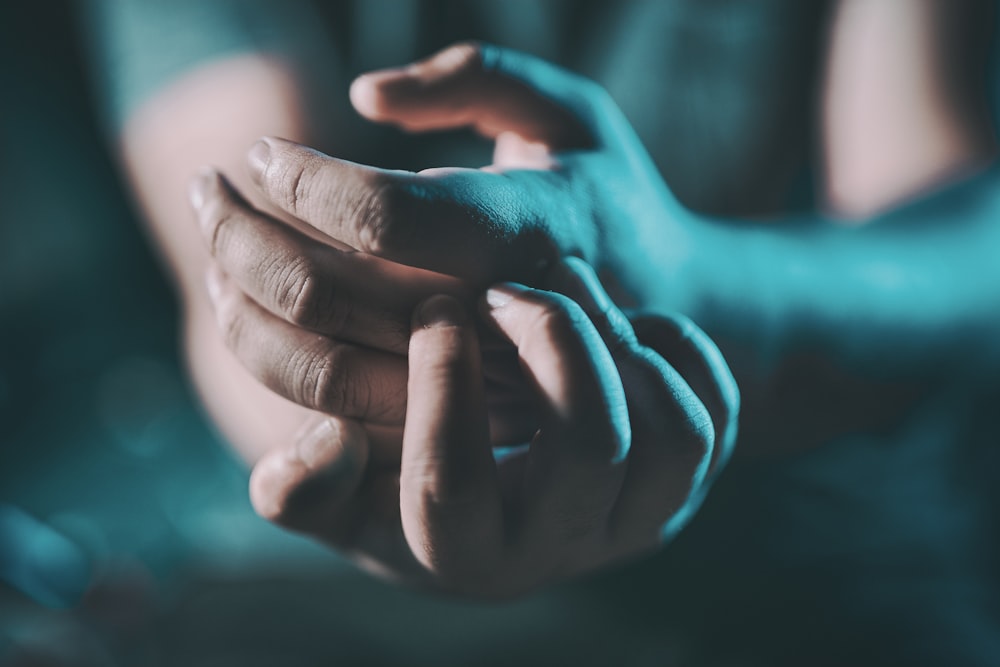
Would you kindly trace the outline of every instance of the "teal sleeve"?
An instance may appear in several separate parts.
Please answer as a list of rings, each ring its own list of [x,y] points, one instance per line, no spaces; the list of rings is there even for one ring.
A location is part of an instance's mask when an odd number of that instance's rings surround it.
[[[189,69],[209,60],[244,53],[266,53],[295,62],[308,76],[314,71],[328,74],[336,60],[324,25],[310,3],[303,0],[272,2],[265,0],[173,0],[166,2],[143,0],[80,0],[78,8],[99,107],[112,130],[118,130],[134,108],[152,93]]]

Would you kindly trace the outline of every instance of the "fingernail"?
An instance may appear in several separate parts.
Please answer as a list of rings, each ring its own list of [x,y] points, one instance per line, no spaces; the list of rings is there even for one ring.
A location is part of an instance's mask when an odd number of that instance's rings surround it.
[[[424,328],[464,324],[467,320],[465,312],[460,303],[452,297],[445,295],[436,295],[425,301],[419,308],[417,315],[417,319]]]
[[[206,288],[210,298],[213,303],[218,302],[222,292],[222,272],[217,266],[213,265],[206,271],[205,278]]]
[[[213,167],[203,167],[191,180],[189,184],[189,197],[191,205],[196,209],[200,209],[204,204],[212,187],[213,187],[218,178],[218,173]]]
[[[327,454],[330,447],[334,440],[335,432],[333,420],[323,419],[319,423],[311,426],[305,433],[301,434],[296,443],[295,452],[298,459],[309,469],[315,469],[325,462],[324,454]],[[337,461],[343,467],[343,461]]]
[[[503,283],[494,286],[488,289],[485,295],[486,302],[491,310],[501,308],[508,304],[517,295],[526,292],[528,288],[516,283]]]
[[[260,182],[267,167],[269,161],[271,150],[270,144],[264,139],[259,139],[250,150],[247,157],[249,170],[251,176],[255,182]]]

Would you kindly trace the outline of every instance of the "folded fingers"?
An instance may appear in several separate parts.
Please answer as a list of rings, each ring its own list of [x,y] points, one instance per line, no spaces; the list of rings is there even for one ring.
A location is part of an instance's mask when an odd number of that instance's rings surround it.
[[[517,347],[523,372],[535,391],[541,425],[530,446],[523,485],[521,541],[543,545],[542,553],[562,555],[603,534],[609,513],[618,494],[624,474],[631,436],[623,388],[610,354],[589,320],[574,302],[560,295],[513,284],[494,286],[487,294],[487,318]]]
[[[579,302],[607,344],[623,381],[633,433],[628,472],[613,513],[613,540],[632,546],[636,540],[651,545],[662,539],[664,533],[672,534],[690,518],[702,495],[710,468],[728,453],[735,435],[735,384],[720,354],[710,340],[687,320],[645,319],[643,332],[656,338],[659,344],[655,348],[645,344],[626,317],[607,296],[592,269],[581,260],[569,257],[549,273],[550,285]]]
[[[401,424],[405,413],[407,368],[404,357],[348,343],[342,343],[295,326],[269,313],[246,296],[233,281],[217,269],[212,269],[207,279],[219,326],[227,346],[255,377],[274,392],[302,406],[332,415],[355,418],[381,424]]]
[[[272,313],[299,327],[336,338],[402,354],[407,350],[410,314],[415,304],[433,294],[442,293],[461,294],[463,289],[457,280],[440,274],[396,265],[369,255],[340,250],[312,239],[288,225],[254,209],[217,171],[209,170],[199,175],[192,184],[192,197],[206,244],[217,262],[253,300]]]

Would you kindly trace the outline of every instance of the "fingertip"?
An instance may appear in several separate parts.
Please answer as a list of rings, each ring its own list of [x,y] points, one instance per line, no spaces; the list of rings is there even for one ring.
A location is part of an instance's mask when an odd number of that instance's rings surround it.
[[[249,485],[249,493],[251,504],[257,514],[268,521],[279,522],[282,514],[289,485],[288,480],[291,476],[291,472],[284,460],[283,452],[271,452],[260,459],[254,466],[250,476]]]
[[[406,122],[401,113],[422,95],[428,93],[430,88],[452,79],[458,74],[481,66],[480,45],[470,42],[466,42],[449,46],[424,59],[402,67],[383,69],[363,74],[352,82],[349,93],[352,104],[359,113],[370,120]]]
[[[272,151],[271,137],[262,137],[256,141],[247,154],[247,165],[249,173],[253,181],[259,184],[263,177],[267,169]]]
[[[364,117],[375,118],[379,117],[377,83],[378,75],[373,73],[361,75],[352,82],[349,91],[349,98],[356,111]]]
[[[427,85],[414,66],[403,68],[386,69],[367,73],[360,76],[352,83],[349,92],[350,99],[356,111],[367,119],[382,122],[395,122],[403,124],[408,120],[403,113],[410,109],[415,96]]]
[[[220,176],[219,172],[216,168],[206,165],[199,168],[191,178],[188,185],[188,190],[189,200],[193,208],[197,211],[202,209],[214,190],[218,189],[218,183]]]

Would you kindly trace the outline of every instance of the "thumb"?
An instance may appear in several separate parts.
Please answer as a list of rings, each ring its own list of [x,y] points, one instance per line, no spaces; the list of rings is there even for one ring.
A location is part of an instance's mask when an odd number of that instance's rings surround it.
[[[597,84],[544,61],[522,53],[485,44],[461,43],[449,47],[426,59],[402,68],[382,70],[362,75],[351,86],[351,100],[358,112],[370,120],[395,124],[411,131],[425,131],[470,126],[487,138],[495,138],[505,132],[513,132],[529,142],[538,142],[555,149],[586,148],[601,143],[610,109],[618,112],[603,90]]]

